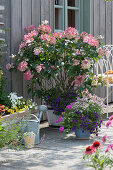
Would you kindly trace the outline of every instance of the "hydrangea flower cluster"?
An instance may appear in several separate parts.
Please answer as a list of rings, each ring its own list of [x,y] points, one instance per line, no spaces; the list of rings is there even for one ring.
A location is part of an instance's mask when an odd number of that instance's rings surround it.
[[[96,136],[98,136],[99,128],[101,128],[102,121],[103,109],[105,107],[103,103],[103,100],[95,95],[91,95],[88,91],[89,90],[84,90],[83,93],[82,98],[76,98],[78,99],[74,102],[69,104],[66,108],[62,115],[62,117],[63,121],[58,121],[62,128],[63,126],[65,132],[70,132],[72,130],[74,131],[75,129],[82,128],[84,132],[84,130],[86,130],[90,131],[90,134],[96,134]]]
[[[10,65],[6,67],[10,70],[17,69],[23,72],[25,80],[32,80],[33,84],[28,88],[34,89],[31,86],[34,87],[33,82],[35,85],[35,87],[40,86],[40,91],[36,88],[32,91],[33,94],[40,95],[42,91],[46,91],[46,85],[50,89],[60,87],[60,89],[63,93],[67,89],[74,89],[76,85],[79,89],[85,89],[86,87],[91,91],[92,84],[93,78],[91,71],[94,63],[99,59],[101,55],[106,55],[105,49],[103,49],[102,45],[99,40],[94,37],[90,34],[83,32],[80,35],[75,28],[70,27],[65,30],[62,34],[60,32],[50,33],[52,28],[48,25],[48,21],[44,20],[40,26],[36,29],[32,24],[26,28],[28,33],[24,35],[23,40],[20,45],[18,54],[13,58],[14,62],[14,69]],[[46,83],[42,82],[46,81]]]

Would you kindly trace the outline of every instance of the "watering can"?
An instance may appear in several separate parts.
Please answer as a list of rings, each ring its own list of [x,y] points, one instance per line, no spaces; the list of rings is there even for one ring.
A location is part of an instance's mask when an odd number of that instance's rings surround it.
[[[36,119],[31,119],[26,121],[25,119],[24,122],[25,122],[24,125],[23,130],[24,134],[26,132],[31,132],[35,133],[35,143],[33,144],[39,144],[40,142],[40,129],[39,125],[40,127],[40,122],[43,112],[47,111],[47,107],[44,105],[40,105],[38,106],[37,107],[38,111],[39,109],[39,115],[37,116],[33,114],[29,115],[31,116],[35,118]]]

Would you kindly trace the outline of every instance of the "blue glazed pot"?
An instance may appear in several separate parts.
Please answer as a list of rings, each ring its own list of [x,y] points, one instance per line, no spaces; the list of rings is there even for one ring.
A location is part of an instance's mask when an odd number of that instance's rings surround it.
[[[77,129],[75,129],[76,138],[83,139],[89,139],[90,135],[90,132],[86,130],[84,130],[81,128]]]

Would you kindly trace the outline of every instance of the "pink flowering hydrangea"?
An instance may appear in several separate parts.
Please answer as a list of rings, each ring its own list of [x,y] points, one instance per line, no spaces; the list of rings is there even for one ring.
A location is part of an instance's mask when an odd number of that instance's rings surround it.
[[[27,65],[29,64],[25,61],[22,62],[20,62],[18,66],[18,70],[23,72],[24,71],[29,67]]]
[[[101,46],[98,50],[99,56],[106,56],[107,54],[105,48],[102,49]]]
[[[82,85],[84,83],[86,75],[84,73],[83,75],[78,75],[77,78],[76,76],[74,81],[75,85],[81,86],[79,85]]]
[[[82,69],[89,69],[90,67],[90,61],[86,59],[84,60],[83,60],[81,65]]]
[[[89,35],[83,37],[83,42],[86,43],[87,43],[92,46],[96,46],[98,49],[99,45],[99,40],[98,42],[96,38],[94,38],[91,34],[87,34]]]
[[[80,61],[76,59],[73,60],[73,65],[77,66],[78,65],[80,64]]]
[[[42,69],[44,69],[46,68],[42,65],[44,64],[39,64],[41,65],[37,65],[36,68],[37,72],[40,73]]]
[[[19,49],[20,51],[22,47],[23,49],[27,44],[25,42],[21,42],[21,44],[19,45]]]
[[[58,39],[60,39],[62,36],[63,35],[59,32],[55,32],[51,35],[54,35],[52,36]]]
[[[62,37],[65,38],[69,39],[76,38],[78,36],[78,32],[75,28],[69,27],[65,30],[67,31],[63,31]]]
[[[42,52],[42,48],[40,46],[39,48],[37,47],[35,48],[34,49],[34,54],[37,55]]]
[[[37,36],[38,34],[36,30],[34,30],[29,33],[24,35],[23,40],[25,43],[31,42],[35,39],[33,37]]]
[[[9,62],[6,66],[6,69],[9,70],[14,67],[12,62],[11,65]]]
[[[55,37],[51,37],[47,34],[42,34],[40,38],[40,39],[45,41],[49,44],[56,44],[56,38]]]
[[[30,70],[27,70],[24,74],[24,78],[25,80],[29,80],[33,78],[33,73],[32,75]]]
[[[28,32],[28,33],[36,29],[34,25],[33,24],[28,26],[24,29]]]
[[[50,33],[51,31],[51,29],[49,25],[45,25],[41,24],[43,25],[39,25],[38,29],[39,33]]]

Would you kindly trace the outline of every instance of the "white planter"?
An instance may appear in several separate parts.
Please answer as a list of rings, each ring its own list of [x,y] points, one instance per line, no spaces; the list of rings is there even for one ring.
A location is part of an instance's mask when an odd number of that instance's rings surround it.
[[[59,126],[60,127],[58,123],[55,122],[59,119],[60,116],[58,116],[54,114],[53,115],[54,110],[48,110],[47,113],[48,122],[50,126],[57,126],[58,127]]]

